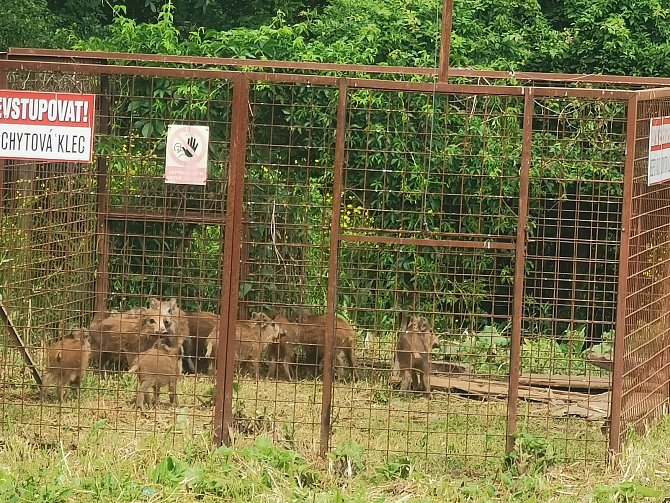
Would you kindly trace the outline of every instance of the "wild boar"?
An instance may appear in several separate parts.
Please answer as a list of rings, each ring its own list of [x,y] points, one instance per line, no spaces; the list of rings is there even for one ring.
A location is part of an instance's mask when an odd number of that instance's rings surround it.
[[[402,378],[401,385],[401,390],[407,392],[411,390],[418,391],[423,391],[428,398],[432,397],[430,384],[431,364],[431,354],[432,350],[440,347],[440,342],[433,330],[432,325],[425,317],[415,316],[410,318],[399,337],[396,350],[396,358]]]
[[[215,313],[204,311],[184,312],[188,323],[189,334],[184,343],[184,355],[187,360],[187,369],[194,373],[197,371],[206,372],[208,365],[208,361],[205,357],[207,349],[208,337],[214,328],[219,326],[219,315]]]
[[[122,367],[125,363],[129,367],[133,365],[133,360],[141,353],[149,349],[158,341],[160,337],[168,334],[168,327],[172,323],[163,316],[160,310],[141,308],[135,313],[114,313],[94,327],[90,329],[93,360],[99,364],[99,368],[103,370],[109,362],[118,362]]]
[[[43,377],[41,389],[41,398],[45,399],[47,388],[55,384],[57,391],[58,400],[62,403],[64,399],[64,386],[70,386],[79,393],[82,379],[88,367],[91,353],[91,347],[89,337],[89,332],[85,329],[71,331],[72,338],[64,338],[51,345],[47,350],[47,368]]]
[[[326,314],[304,316],[301,322],[300,342],[305,348],[306,359],[307,364],[322,366],[323,355],[326,335]],[[339,379],[343,378],[343,368],[347,363],[350,368],[352,379],[356,379],[356,368],[357,364],[355,355],[356,333],[350,323],[340,315],[336,315],[335,342],[335,353],[334,358]],[[344,361],[341,354],[349,361]]]
[[[287,334],[278,324],[264,313],[253,313],[251,320],[238,321],[236,327],[236,359],[242,367],[246,368],[258,381],[260,377],[260,367],[261,355],[269,343],[276,343]],[[211,358],[210,373],[214,370],[215,366],[219,335],[218,327],[214,327],[208,338],[206,357]]]
[[[279,342],[270,342],[267,347],[267,351],[269,364],[268,373],[268,377],[278,378],[277,363],[286,380],[292,381],[293,377],[291,369],[294,358],[294,346],[300,343],[301,339],[301,325],[290,322],[283,314],[279,314],[274,317],[274,320],[286,334],[285,336],[280,338]]]
[[[160,336],[162,342],[171,347],[183,347],[186,341],[189,337],[189,319],[186,313],[178,307],[176,299],[171,299],[168,301],[163,301],[153,298],[150,301],[150,308],[158,310],[161,314],[162,318],[165,322],[167,333]],[[184,357],[186,365],[189,369],[193,369],[193,365],[189,356]]]
[[[163,343],[159,343],[154,347],[141,353],[131,368],[129,372],[137,372],[139,382],[135,405],[142,410],[148,401],[147,393],[152,389],[154,394],[154,405],[158,407],[160,388],[168,385],[170,402],[173,406],[177,406],[177,382],[182,373],[182,362],[183,350],[181,346],[173,347]]]

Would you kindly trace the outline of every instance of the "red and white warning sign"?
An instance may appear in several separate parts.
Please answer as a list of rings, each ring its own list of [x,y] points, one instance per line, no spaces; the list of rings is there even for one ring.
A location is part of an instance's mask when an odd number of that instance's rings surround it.
[[[176,184],[206,185],[207,174],[209,130],[208,126],[174,125],[168,125],[166,152],[165,183]]]
[[[55,93],[24,91],[0,90],[0,158],[46,161],[92,162],[93,154],[94,109],[95,95],[89,94]]]
[[[670,116],[655,118],[650,119],[649,149],[648,158],[648,185],[660,183],[670,179]]]

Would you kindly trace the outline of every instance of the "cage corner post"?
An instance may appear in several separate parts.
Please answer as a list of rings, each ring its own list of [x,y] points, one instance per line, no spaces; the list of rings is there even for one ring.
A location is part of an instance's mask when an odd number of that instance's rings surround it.
[[[237,320],[241,262],[241,245],[243,222],[243,211],[244,181],[247,150],[247,138],[249,123],[249,104],[250,82],[246,75],[241,72],[234,76],[231,135],[228,180],[228,186],[223,261],[221,276],[221,299],[219,326],[219,343],[218,347],[215,383],[214,440],[216,446],[230,443],[230,428],[232,419],[235,348],[236,341],[235,337]]]
[[[515,437],[518,427],[518,397],[520,377],[522,326],[525,284],[525,269],[530,173],[533,135],[532,130],[534,99],[532,86],[523,88],[524,106],[521,157],[521,161],[519,173],[519,195],[518,220],[515,251],[515,261],[513,295],[513,312],[509,367],[509,382],[507,410],[506,452],[510,452],[514,449]]]
[[[626,158],[625,156],[621,237],[617,291],[615,335],[614,344],[614,360],[612,374],[612,382],[609,425],[609,443],[608,456],[611,460],[621,449],[623,402],[623,381],[626,327],[626,318],[628,275],[629,269],[628,262],[630,254],[630,239],[632,227],[633,211],[633,197],[635,150],[637,135],[638,93],[628,99],[626,129]]]

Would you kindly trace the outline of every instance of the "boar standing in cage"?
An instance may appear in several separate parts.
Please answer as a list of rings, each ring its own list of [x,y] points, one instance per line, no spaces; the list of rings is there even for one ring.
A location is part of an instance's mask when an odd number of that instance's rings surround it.
[[[128,372],[137,372],[139,382],[136,403],[137,407],[143,410],[145,405],[151,402],[149,392],[153,390],[154,398],[153,403],[156,408],[159,404],[160,389],[165,386],[169,386],[169,398],[172,405],[177,407],[177,383],[182,373],[182,362],[183,350],[181,346],[175,347],[158,342],[156,346],[140,354]]]
[[[279,324],[263,313],[253,313],[251,320],[238,322],[236,328],[236,338],[237,342],[236,353],[236,359],[240,362],[240,366],[244,367],[259,381],[260,375],[260,363],[262,354],[270,343],[278,343],[286,334]],[[210,372],[214,371],[218,345],[219,334],[218,327],[214,327],[208,338],[206,357],[210,359]]]
[[[317,366],[322,370],[324,351],[326,339],[326,314],[320,315],[303,315],[300,324],[300,343],[305,347],[305,360],[307,364]],[[336,363],[336,370],[339,379],[344,379],[344,371],[345,365],[349,365],[352,380],[356,380],[356,372],[357,362],[355,353],[356,333],[350,323],[340,315],[336,315],[335,340],[335,352],[334,359]],[[346,358],[347,362],[342,358]]]
[[[72,330],[72,338],[64,338],[51,345],[47,350],[47,366],[41,387],[41,398],[44,399],[48,388],[55,385],[59,402],[64,402],[64,386],[71,386],[79,394],[82,379],[88,367],[91,353],[91,348],[88,329]]]
[[[115,364],[120,368],[129,368],[133,366],[138,355],[154,346],[159,339],[164,338],[171,342],[174,338],[174,328],[171,311],[176,303],[174,299],[167,302],[162,302],[155,299],[151,299],[149,308],[141,308],[119,313],[112,313],[102,319],[98,318],[94,320],[90,327],[93,360],[101,371]]]
[[[424,317],[415,316],[410,318],[399,337],[397,346],[396,357],[399,369],[402,376],[401,390],[406,392],[415,391],[423,391],[426,397],[432,398],[430,383],[431,367],[431,353],[433,349],[439,348],[441,344],[428,320]]]

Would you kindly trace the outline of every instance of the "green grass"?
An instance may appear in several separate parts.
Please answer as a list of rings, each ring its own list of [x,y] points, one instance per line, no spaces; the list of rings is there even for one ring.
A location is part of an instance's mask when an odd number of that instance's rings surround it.
[[[523,404],[519,410],[520,435],[513,453],[505,455],[506,402],[502,401],[479,401],[440,392],[431,401],[418,397],[405,397],[377,382],[336,383],[332,418],[334,426],[328,458],[318,458],[321,399],[321,382],[240,381],[237,391],[232,446],[215,450],[212,443],[211,377],[185,378],[179,384],[180,402],[177,408],[170,407],[163,392],[160,407],[141,412],[132,407],[136,385],[135,376],[126,374],[103,380],[89,372],[80,399],[71,397],[62,407],[53,399],[41,404],[36,389],[18,376],[3,391],[0,413],[3,431],[0,440],[0,501],[75,502],[102,501],[325,501],[627,501],[643,500],[646,495],[670,495],[670,421],[666,421],[645,438],[630,442],[615,469],[605,465],[605,439],[598,424],[576,419],[550,419],[542,405]]]
[[[240,439],[232,447],[214,448],[208,433],[193,434],[172,429],[152,435],[120,436],[104,418],[83,429],[76,444],[35,442],[22,428],[14,428],[3,436],[0,454],[0,500],[41,502],[146,501],[236,501],[245,502],[286,501],[360,502],[369,501],[521,501],[643,501],[648,494],[658,501],[659,494],[670,494],[670,421],[666,421],[646,438],[636,440],[624,451],[617,469],[605,469],[597,465],[554,465],[548,458],[547,443],[529,436],[523,438],[510,465],[501,458],[486,471],[475,476],[442,466],[425,466],[411,456],[393,456],[385,462],[357,443],[345,443],[332,450],[327,459],[304,455],[264,436]]]

